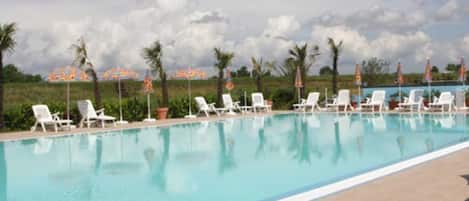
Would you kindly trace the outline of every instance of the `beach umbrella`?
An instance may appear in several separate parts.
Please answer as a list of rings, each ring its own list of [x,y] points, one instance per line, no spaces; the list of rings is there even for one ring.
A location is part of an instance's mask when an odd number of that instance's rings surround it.
[[[397,67],[396,76],[397,76],[396,80],[396,84],[398,84],[399,90],[398,88],[399,92],[398,92],[399,94],[399,103],[401,100],[401,85],[404,84],[404,78],[402,72],[402,66],[399,60]]]
[[[361,69],[359,64],[356,64],[355,71],[355,84],[358,88],[358,103],[360,109],[361,107],[361,90],[362,82]]]
[[[226,72],[226,81],[225,88],[228,90],[229,94],[234,87],[234,83],[232,82],[231,73],[230,67],[227,67]],[[232,115],[236,115],[236,114],[232,109],[231,107],[228,112],[227,113],[227,114]]]
[[[461,65],[459,71],[459,75],[458,80],[462,82],[464,86],[465,83],[466,77],[466,65],[464,59],[464,57],[461,57]]]
[[[188,81],[188,85],[189,105],[189,115],[186,115],[185,118],[196,118],[196,116],[194,115],[192,115],[191,108],[191,80],[195,78],[199,78],[202,79],[206,77],[206,73],[203,71],[199,69],[193,69],[189,66],[187,70],[178,70],[175,75],[174,77],[177,78],[185,79]]]
[[[51,82],[66,82],[66,106],[67,120],[70,120],[70,82],[79,81],[89,81],[89,78],[87,74],[83,71],[77,68],[69,66],[65,67],[56,68],[48,74],[48,81]]]
[[[106,80],[117,80],[118,84],[119,105],[120,120],[115,123],[122,124],[127,124],[128,122],[123,120],[122,103],[121,81],[123,79],[136,79],[138,76],[138,74],[132,70],[120,67],[116,67],[118,68],[112,68],[104,72],[102,77]]]
[[[150,94],[154,92],[153,87],[152,81],[153,81],[151,74],[151,72],[148,68],[147,70],[144,78],[143,85],[143,92],[146,94],[147,98],[147,109],[148,115],[147,119],[144,119],[144,122],[152,122],[157,121],[153,118],[151,118],[150,101]]]
[[[295,88],[297,88],[298,92],[298,103],[301,104],[301,97],[300,90],[303,86],[303,82],[301,78],[301,71],[298,65],[296,72],[295,81]]]
[[[430,60],[431,59],[427,58],[427,63],[425,69],[424,77],[424,81],[427,82],[429,91],[428,98],[429,103],[431,100],[431,90],[432,74]]]

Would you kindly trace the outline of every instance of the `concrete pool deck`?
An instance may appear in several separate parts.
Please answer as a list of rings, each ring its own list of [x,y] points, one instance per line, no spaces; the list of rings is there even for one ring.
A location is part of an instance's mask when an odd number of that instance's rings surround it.
[[[469,175],[469,148],[467,148],[445,156],[404,170],[343,191],[323,198],[321,200],[331,201],[354,200],[368,200],[372,201],[383,200],[436,200],[440,201],[451,200],[469,200],[469,183],[461,175]],[[215,116],[192,119],[171,119],[150,123],[136,122],[115,127],[99,128],[91,128],[75,129],[71,131],[59,131],[57,134],[52,131],[45,133],[38,131],[32,133],[28,131],[6,133],[0,134],[0,141],[7,141],[45,137],[64,136],[78,134],[87,134],[91,133],[133,128],[166,126],[184,123],[207,121],[213,121],[226,119],[259,116],[277,114],[288,114],[292,111],[275,111],[271,113],[249,114],[233,116],[225,116],[219,117]],[[385,112],[388,113],[397,113],[395,112]]]

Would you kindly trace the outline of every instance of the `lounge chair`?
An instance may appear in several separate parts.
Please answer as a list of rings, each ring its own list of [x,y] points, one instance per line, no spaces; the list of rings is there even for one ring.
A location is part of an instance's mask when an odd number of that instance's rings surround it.
[[[444,111],[446,105],[448,109],[448,112],[452,112],[451,111],[454,106],[454,96],[450,93],[452,92],[442,92],[438,98],[436,97],[434,97],[434,102],[429,104],[430,110],[436,109],[440,109],[441,107],[441,112],[445,112]]]
[[[36,120],[36,121],[34,125],[31,129],[31,133],[32,132],[36,131],[38,125],[41,125],[43,132],[46,132],[46,125],[53,125],[54,127],[55,132],[57,132],[59,127],[61,127],[64,125],[69,125],[73,122],[70,120],[64,120],[60,119],[59,114],[60,113],[57,113],[51,114],[49,109],[47,105],[33,105],[32,108],[34,116]]]
[[[338,113],[339,111],[341,106],[344,107],[344,112],[348,111],[347,110],[347,108],[350,108],[352,111],[353,109],[352,105],[351,107],[350,98],[350,90],[344,89],[340,90],[339,89],[338,95],[335,99],[334,97],[333,103],[328,103],[326,104],[326,108],[335,108]]]
[[[366,103],[361,104],[361,107],[362,109],[367,108],[371,108],[372,113],[373,112],[375,111],[375,107],[379,107],[379,112],[383,112],[382,111],[385,106],[385,102],[386,92],[383,90],[375,90],[377,91],[373,91],[371,98],[367,98]]]
[[[82,100],[77,102],[79,111],[82,117],[81,121],[80,122],[80,128],[82,128],[84,123],[88,124],[87,125],[88,129],[92,123],[99,122],[101,123],[101,127],[104,128],[105,126],[105,122],[108,121],[112,122],[114,126],[117,126],[115,122],[116,118],[111,116],[106,116],[104,113],[104,108],[99,110],[95,110],[90,100]]]
[[[223,94],[222,97],[224,107],[228,112],[228,114],[236,114],[235,111],[243,112],[240,107],[239,104],[240,103],[239,101],[233,102],[232,98],[230,94]]]
[[[207,104],[207,103],[204,97],[195,97],[195,99],[197,106],[199,110],[198,115],[202,113],[203,113],[207,116],[205,117],[209,117],[209,114],[213,112],[214,113],[218,116],[219,116],[228,109],[224,108],[217,108],[215,107],[215,103]]]
[[[423,106],[423,95],[424,91],[420,89],[414,89],[410,91],[409,96],[410,97],[404,97],[404,102],[398,104],[399,108],[399,110],[404,110],[408,108],[412,113],[414,109],[414,107],[417,107],[417,111],[419,112],[422,110]]]
[[[267,102],[264,98],[262,93],[254,93],[250,96],[252,96],[252,107],[254,112],[256,112],[262,110],[266,111],[267,112],[271,111],[271,106],[266,103]]]
[[[322,110],[321,109],[318,104],[320,93],[318,92],[311,92],[310,94],[309,92],[307,99],[302,99],[302,103],[298,104],[294,104],[293,106],[296,110],[300,110],[304,112],[305,112],[307,108],[311,107],[311,112],[313,112],[316,107],[318,110]]]

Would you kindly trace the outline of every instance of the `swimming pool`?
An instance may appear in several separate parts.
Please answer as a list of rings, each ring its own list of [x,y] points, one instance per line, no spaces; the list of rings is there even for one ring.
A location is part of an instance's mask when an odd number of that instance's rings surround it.
[[[274,200],[328,184],[381,167],[469,140],[469,134],[465,132],[466,116],[445,114],[432,115],[392,114],[385,115],[359,114],[285,114],[281,115],[239,118],[210,122],[184,124],[167,127],[134,129],[101,133],[97,135],[84,135],[6,142],[0,143],[0,201],[31,200],[39,201],[88,200],[104,201],[187,200],[205,200]]]

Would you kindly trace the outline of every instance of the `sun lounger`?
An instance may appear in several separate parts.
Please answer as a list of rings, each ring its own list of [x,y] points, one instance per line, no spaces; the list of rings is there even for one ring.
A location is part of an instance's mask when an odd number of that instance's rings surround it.
[[[443,113],[446,106],[448,108],[448,112],[451,112],[454,106],[454,96],[450,93],[452,92],[442,92],[438,98],[435,97],[434,100],[435,100],[434,102],[429,104],[430,110],[439,109],[441,109],[441,113],[442,111]]]
[[[82,117],[81,121],[80,122],[80,128],[82,128],[84,123],[88,124],[87,125],[87,129],[88,127],[89,129],[91,124],[97,122],[101,123],[101,127],[104,128],[105,126],[105,122],[109,121],[113,123],[114,127],[116,125],[115,121],[116,119],[115,117],[107,116],[104,113],[104,108],[99,110],[96,110],[90,100],[82,100],[77,102],[79,111]]]
[[[271,110],[271,106],[266,103],[267,102],[264,98],[262,93],[253,93],[252,96],[252,107],[254,112],[255,112],[263,110],[267,112],[270,112]]]
[[[227,110],[226,108],[217,108],[215,107],[215,103],[207,104],[207,103],[204,97],[195,97],[195,99],[197,106],[199,110],[198,115],[202,113],[204,113],[208,118],[210,113],[214,113],[218,116],[219,116]]]
[[[366,103],[361,104],[361,107],[362,109],[367,108],[371,108],[372,113],[373,112],[375,111],[375,107],[377,107],[379,108],[379,112],[383,112],[382,111],[385,105],[385,101],[386,93],[384,90],[375,90],[377,91],[373,91],[371,98],[367,98]]]
[[[239,103],[240,103],[239,101],[233,102],[232,98],[230,94],[223,94],[222,97],[224,107],[228,112],[230,114],[235,114],[235,111],[243,112],[243,111],[240,107]]]
[[[293,107],[297,110],[299,110],[305,112],[307,108],[311,108],[311,112],[313,112],[315,108],[319,110],[321,110],[321,109],[318,104],[320,93],[318,92],[313,92],[309,93],[307,98],[305,101],[303,98],[302,103],[298,104],[294,104]]]
[[[60,113],[57,113],[51,114],[49,109],[47,105],[33,105],[32,108],[34,116],[36,120],[35,124],[34,125],[31,129],[31,133],[32,132],[36,131],[38,125],[41,125],[43,132],[46,132],[46,126],[51,124],[54,128],[55,132],[57,132],[59,127],[61,127],[65,125],[69,125],[73,122],[70,120],[64,120],[60,119],[59,114]]]
[[[347,108],[353,109],[350,102],[350,90],[346,89],[341,89],[343,90],[339,90],[338,95],[334,100],[333,103],[327,104],[326,103],[326,108],[335,108],[338,113],[341,107],[343,107],[345,113],[347,110]]]
[[[398,104],[399,108],[399,110],[404,110],[408,109],[412,112],[413,112],[415,107],[416,107],[418,112],[422,112],[421,111],[423,107],[423,95],[424,91],[420,89],[414,89],[410,91],[409,96],[404,98],[404,102]]]

